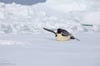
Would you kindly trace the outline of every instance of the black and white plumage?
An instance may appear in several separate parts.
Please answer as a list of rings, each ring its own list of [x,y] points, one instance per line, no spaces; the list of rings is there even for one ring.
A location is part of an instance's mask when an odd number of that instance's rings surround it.
[[[57,32],[54,31],[50,29],[44,28],[43,29],[50,32],[51,32],[55,34],[57,40],[62,40],[60,41],[64,40],[68,40],[73,39],[79,40],[80,39],[75,38],[72,34],[67,31],[67,30],[59,28],[58,27]]]

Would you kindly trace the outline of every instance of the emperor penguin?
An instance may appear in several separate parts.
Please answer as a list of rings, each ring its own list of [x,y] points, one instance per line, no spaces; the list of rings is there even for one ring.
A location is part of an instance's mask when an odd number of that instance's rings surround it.
[[[73,39],[80,40],[76,38],[70,33],[68,31],[64,29],[58,28],[56,32],[50,29],[44,28],[43,27],[44,30],[54,33],[57,41],[67,41],[71,39]]]

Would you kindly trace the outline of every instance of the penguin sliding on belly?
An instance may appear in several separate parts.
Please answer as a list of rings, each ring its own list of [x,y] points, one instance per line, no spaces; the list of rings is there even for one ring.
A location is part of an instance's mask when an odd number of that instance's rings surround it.
[[[59,28],[58,27],[57,32],[54,31],[50,29],[44,28],[43,29],[50,32],[51,32],[55,34],[56,40],[61,41],[67,41],[71,39],[75,39],[79,41],[79,39],[75,38],[72,34],[71,36],[71,32],[70,34],[67,30]]]

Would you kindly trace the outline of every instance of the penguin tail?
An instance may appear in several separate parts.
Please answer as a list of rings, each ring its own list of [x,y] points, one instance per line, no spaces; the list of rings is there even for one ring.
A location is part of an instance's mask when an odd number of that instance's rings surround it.
[[[75,39],[79,41],[81,41],[73,36],[71,36],[71,39]]]
[[[75,38],[76,40],[81,41],[79,39]]]

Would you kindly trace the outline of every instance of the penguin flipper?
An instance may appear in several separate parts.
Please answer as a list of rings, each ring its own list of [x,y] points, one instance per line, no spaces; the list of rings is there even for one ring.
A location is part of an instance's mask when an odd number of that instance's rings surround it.
[[[45,30],[51,32],[55,34],[55,36],[57,36],[56,32],[53,31],[53,30],[45,28],[42,28]]]
[[[63,29],[60,29],[63,31],[61,32],[63,36],[66,36],[71,35],[67,30]]]
[[[64,36],[72,35],[67,31],[63,31],[62,34]]]

